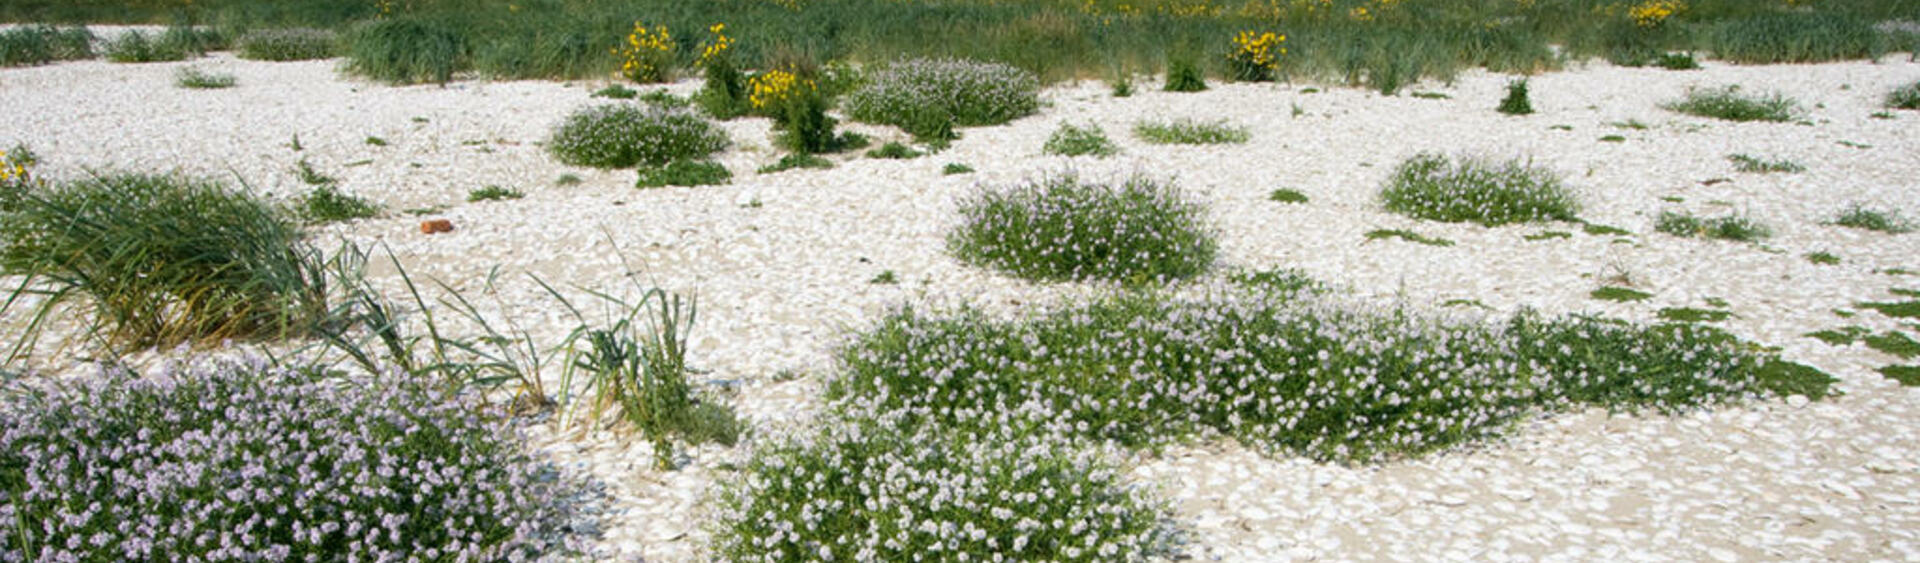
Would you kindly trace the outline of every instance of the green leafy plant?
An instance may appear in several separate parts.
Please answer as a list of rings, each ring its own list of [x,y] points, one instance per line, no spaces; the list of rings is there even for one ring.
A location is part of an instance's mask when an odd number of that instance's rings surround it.
[[[1700,218],[1685,212],[1663,211],[1657,219],[1655,227],[1657,231],[1681,237],[1698,237],[1745,242],[1754,242],[1771,236],[1771,228],[1752,219],[1741,215],[1730,215],[1708,218]]]
[[[221,89],[233,87],[236,83],[236,77],[229,73],[211,73],[197,67],[183,67],[176,72],[176,85],[183,88],[196,89]]]
[[[907,159],[916,158],[925,154],[898,142],[888,142],[880,148],[868,151],[867,156],[871,158],[884,159]]]
[[[747,77],[741,72],[734,61],[733,48],[733,39],[726,35],[724,24],[715,24],[709,27],[709,32],[712,36],[703,46],[701,56],[696,65],[702,68],[704,79],[702,88],[695,98],[703,110],[709,115],[719,119],[729,119],[749,113],[751,108]]]
[[[240,36],[236,41],[238,55],[244,59],[275,61],[294,61],[332,58],[337,51],[341,39],[332,30],[309,28],[286,28],[282,29],[267,29],[250,31]]]
[[[365,199],[339,191],[332,183],[321,183],[311,191],[297,199],[294,204],[294,211],[297,216],[308,223],[328,223],[353,220],[378,216],[381,211],[381,207]]]
[[[1183,195],[1173,184],[1137,176],[1118,183],[1088,182],[1071,173],[1062,173],[1001,189],[986,189],[961,201],[961,226],[948,235],[947,250],[963,262],[999,270],[1030,280],[1075,280],[1098,279],[1135,284],[1188,278],[1204,272],[1212,263],[1217,246],[1205,223],[1205,207]]]
[[[1269,200],[1284,203],[1305,203],[1309,201],[1308,196],[1297,190],[1285,188],[1278,188],[1269,193]]]
[[[1600,300],[1619,302],[1630,302],[1643,301],[1651,298],[1652,294],[1630,288],[1617,286],[1605,286],[1591,292],[1590,297]]]
[[[868,281],[869,284],[882,285],[893,285],[899,283],[896,274],[891,270],[885,270]]]
[[[1049,137],[1042,149],[1044,154],[1067,156],[1085,156],[1089,155],[1103,158],[1117,153],[1117,146],[1107,138],[1101,128],[1093,124],[1078,126],[1068,123],[1062,123]]]
[[[792,153],[783,156],[779,161],[774,164],[760,168],[757,173],[764,174],[779,172],[794,169],[830,169],[835,166],[833,162],[819,156],[803,153]]]
[[[59,61],[91,58],[93,54],[92,44],[94,37],[84,26],[76,26],[65,29],[60,29],[47,25],[21,25],[0,31],[0,66],[8,67],[38,65]]]
[[[1455,160],[1442,155],[1421,152],[1398,166],[1381,191],[1381,198],[1387,210],[1417,218],[1450,222],[1472,222],[1487,226],[1550,220],[1575,221],[1579,205],[1572,193],[1552,171],[1516,159],[1500,163],[1470,158]]]
[[[1682,53],[1663,53],[1653,61],[1653,65],[1668,70],[1696,70],[1701,68],[1697,61],[1692,53],[1680,52]]]
[[[614,83],[593,92],[590,97],[616,99],[632,99],[638,96],[639,92],[622,84]]]
[[[1224,120],[1204,122],[1183,119],[1172,121],[1145,121],[1137,122],[1133,130],[1136,136],[1149,143],[1158,144],[1240,144],[1245,143],[1252,137],[1247,128],[1232,125]]]
[[[660,166],[676,160],[703,158],[726,148],[730,142],[724,131],[690,110],[612,104],[588,107],[575,112],[556,128],[546,147],[556,158],[566,164],[607,169],[632,167],[637,165]]]
[[[732,178],[731,172],[722,164],[709,160],[676,160],[661,166],[639,167],[635,186],[639,188],[648,188],[670,186],[694,186],[727,184]]]
[[[1367,242],[1386,239],[1398,239],[1430,246],[1447,247],[1455,245],[1454,241],[1446,239],[1428,237],[1413,231],[1401,229],[1375,229],[1364,234]]]
[[[1755,121],[1784,122],[1794,119],[1797,112],[1797,102],[1778,93],[1757,97],[1742,94],[1737,84],[1721,88],[1703,89],[1690,89],[1685,98],[1664,104],[1663,108],[1680,113],[1739,122]]]
[[[1885,103],[1886,107],[1894,109],[1913,110],[1920,110],[1920,81],[1916,81],[1896,88],[1888,93]]]
[[[1904,217],[1896,210],[1873,208],[1857,204],[1853,204],[1837,214],[1828,224],[1891,234],[1901,234],[1913,231],[1915,227],[1913,222]]]
[[[1737,171],[1753,173],[1795,173],[1805,171],[1804,166],[1789,160],[1782,159],[1771,160],[1744,154],[1732,154],[1727,157],[1734,165]]]
[[[1167,76],[1163,89],[1169,92],[1196,92],[1203,91],[1208,89],[1198,63],[1189,55],[1170,55],[1167,62]]]
[[[1818,265],[1836,265],[1841,263],[1841,257],[1826,251],[1816,251],[1805,254],[1805,257],[1809,262]]]
[[[365,145],[374,146],[388,146],[389,142],[383,138],[376,136],[367,136],[363,141]]]
[[[1727,311],[1684,307],[1678,308],[1662,308],[1657,313],[1657,317],[1663,320],[1678,322],[1694,323],[1703,322],[1718,322],[1733,317],[1733,314]]]
[[[1501,113],[1509,115],[1525,115],[1534,113],[1529,96],[1529,81],[1523,78],[1517,80],[1509,81],[1507,85],[1507,93],[1496,109]]]
[[[488,185],[469,192],[466,199],[469,202],[498,201],[524,198],[525,194],[517,190],[496,185]]]
[[[975,171],[972,167],[962,163],[948,163],[942,168],[942,175],[951,175],[971,173]]]

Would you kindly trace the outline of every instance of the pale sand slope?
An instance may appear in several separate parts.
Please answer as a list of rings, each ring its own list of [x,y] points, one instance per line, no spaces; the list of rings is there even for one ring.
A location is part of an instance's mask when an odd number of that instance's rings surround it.
[[[353,191],[396,210],[445,204],[456,233],[426,237],[407,214],[321,229],[321,238],[388,244],[412,274],[436,276],[475,296],[490,268],[505,271],[499,298],[479,302],[551,342],[573,325],[521,272],[535,272],[559,287],[626,288],[614,244],[634,262],[641,281],[700,296],[692,357],[711,379],[741,382],[740,407],[761,429],[791,427],[805,418],[842,339],[900,303],[973,304],[998,313],[1100,291],[1086,286],[1039,287],[958,264],[942,250],[958,196],[1068,167],[1104,179],[1136,172],[1168,177],[1210,204],[1222,244],[1222,269],[1296,267],[1377,304],[1432,308],[1449,299],[1475,299],[1503,314],[1526,307],[1648,321],[1658,309],[1724,298],[1737,316],[1722,326],[1839,376],[1844,397],[1801,406],[1775,401],[1679,417],[1571,414],[1523,424],[1504,440],[1420,459],[1354,469],[1259,456],[1228,446],[1180,449],[1138,463],[1132,474],[1169,495],[1195,536],[1192,556],[1223,559],[1912,560],[1920,557],[1920,397],[1871,371],[1894,360],[1860,346],[1830,347],[1800,334],[1854,323],[1883,331],[1900,325],[1871,311],[1846,320],[1831,312],[1920,281],[1875,269],[1920,269],[1920,235],[1888,236],[1820,224],[1852,202],[1920,213],[1920,113],[1873,120],[1887,90],[1920,78],[1920,65],[1899,57],[1875,63],[1750,67],[1715,64],[1695,73],[1596,66],[1533,78],[1534,116],[1510,117],[1493,112],[1508,77],[1477,72],[1415,89],[1450,94],[1438,101],[1338,88],[1307,94],[1303,85],[1217,85],[1209,92],[1111,98],[1100,83],[1048,89],[1042,112],[1005,126],[967,130],[948,152],[909,161],[851,159],[833,170],[754,175],[775,158],[763,119],[725,123],[737,145],[720,158],[737,174],[733,185],[635,191],[632,172],[571,169],[555,163],[539,143],[601,83],[475,82],[397,88],[340,78],[333,62],[255,63],[220,55],[194,62],[135,65],[83,62],[0,71],[0,148],[24,141],[43,157],[42,176],[68,179],[92,170],[174,171],[234,179],[281,198],[307,190],[291,172],[302,157]],[[1375,193],[1395,163],[1421,150],[1527,158],[1558,171],[1582,193],[1586,219],[1635,231],[1633,237],[1587,236],[1571,225],[1487,228],[1416,221],[1382,212]],[[654,472],[647,445],[600,434],[566,441],[537,426],[538,442],[558,460],[605,480],[616,499],[598,557],[698,560],[704,495],[722,463],[741,459],[742,450],[698,449],[685,469]],[[1803,102],[1809,124],[1738,124],[1678,115],[1659,108],[1691,87],[1725,84],[1780,91]],[[1765,245],[1686,240],[1652,232],[1660,209],[1747,213],[1777,230]],[[1137,118],[1224,118],[1254,131],[1245,146],[1149,147],[1128,133]],[[1042,157],[1039,146],[1061,122],[1100,124],[1123,150],[1107,160]],[[174,87],[174,71],[187,63],[238,76],[239,87],[204,92]],[[1605,278],[1624,273],[1655,298],[1621,305],[1587,297]],[[1805,163],[1802,174],[1739,174],[1725,158],[1731,152]],[[1449,248],[1362,239],[1373,228],[1406,228],[1459,243]],[[526,190],[526,200],[468,204],[464,194],[489,183]],[[1279,186],[1305,191],[1311,203],[1287,206],[1266,199]],[[1818,267],[1801,256],[1824,249],[1844,263]],[[970,163],[978,174],[941,176],[946,162]],[[1571,239],[1522,240],[1545,229],[1575,232]],[[868,284],[883,269],[897,273],[900,285]],[[1652,126],[1642,131],[1607,126],[1633,118]],[[568,172],[586,179],[580,186],[553,187]],[[855,125],[885,142],[899,132]]]

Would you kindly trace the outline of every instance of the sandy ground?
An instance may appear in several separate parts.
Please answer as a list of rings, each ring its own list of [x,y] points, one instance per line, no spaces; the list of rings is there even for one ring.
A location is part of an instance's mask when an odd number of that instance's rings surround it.
[[[1845,319],[1833,312],[1920,282],[1882,269],[1920,270],[1920,235],[1891,236],[1821,224],[1854,202],[1920,215],[1920,113],[1873,119],[1887,90],[1920,79],[1920,65],[1898,56],[1875,63],[1745,67],[1714,63],[1690,73],[1593,65],[1532,78],[1534,116],[1512,117],[1493,112],[1510,77],[1478,72],[1412,89],[1451,97],[1428,99],[1322,86],[1217,84],[1198,94],[1161,93],[1146,83],[1132,98],[1114,98],[1097,82],[1049,88],[1042,112],[1004,126],[970,129],[946,152],[902,162],[845,155],[835,170],[754,174],[777,159],[762,118],[724,123],[735,146],[719,157],[736,175],[730,186],[634,190],[632,172],[562,167],[541,146],[552,129],[604,82],[468,82],[396,88],[339,76],[336,61],[262,63],[217,54],[194,62],[127,65],[94,61],[0,70],[0,148],[24,142],[42,157],[39,175],[56,180],[102,171],[170,171],[221,178],[282,199],[308,190],[293,173],[300,160],[393,211],[387,217],[319,228],[318,239],[388,247],[411,274],[439,278],[544,341],[557,342],[574,323],[525,273],[572,292],[658,286],[699,297],[691,356],[708,380],[733,386],[741,412],[766,433],[804,422],[838,343],[897,304],[974,305],[1000,314],[1099,292],[1097,286],[1037,286],[962,265],[942,252],[961,195],[1065,169],[1104,179],[1139,173],[1169,178],[1209,205],[1222,246],[1221,270],[1297,267],[1364,300],[1429,308],[1468,298],[1504,314],[1524,307],[1649,321],[1661,307],[1702,307],[1717,297],[1737,316],[1718,325],[1838,376],[1844,396],[1822,402],[1776,401],[1673,417],[1578,413],[1525,422],[1500,440],[1415,460],[1352,468],[1258,455],[1227,445],[1181,448],[1131,462],[1131,475],[1169,497],[1194,538],[1188,556],[1226,560],[1920,560],[1920,395],[1873,372],[1895,359],[1859,346],[1832,347],[1801,334],[1851,324],[1887,331],[1902,325],[1870,311]],[[536,424],[532,439],[546,456],[607,484],[611,513],[594,558],[701,559],[703,496],[745,449],[695,449],[677,471],[653,471],[647,445],[604,433],[566,436]],[[1584,218],[1636,233],[1596,237],[1568,224],[1494,228],[1422,222],[1383,212],[1375,194],[1395,164],[1420,151],[1528,159],[1559,172],[1582,195]],[[1803,103],[1801,123],[1739,124],[1685,116],[1659,108],[1690,89],[1728,84],[1787,94]],[[1682,239],[1652,231],[1662,209],[1748,214],[1776,230],[1763,245]],[[1129,133],[1136,119],[1226,119],[1254,133],[1245,146],[1147,146]],[[1060,123],[1099,124],[1123,149],[1108,159],[1045,157],[1039,147]],[[1725,159],[1732,152],[1804,163],[1798,174],[1741,174]],[[182,65],[236,75],[237,88],[193,91],[173,85]],[[1627,278],[1654,298],[1622,305],[1587,296],[1605,280]],[[1374,228],[1404,228],[1458,242],[1450,248],[1363,239]],[[422,236],[407,209],[436,207],[458,230]],[[521,201],[465,203],[466,192],[490,184],[525,190]],[[1268,192],[1285,186],[1310,196],[1303,206],[1268,201]],[[905,137],[894,129],[851,125],[882,142]],[[1830,251],[1843,263],[1819,267],[1802,255]],[[941,175],[948,162],[971,164],[976,174]],[[1525,241],[1542,230],[1570,231],[1571,238]],[[894,271],[898,285],[869,284],[881,271]],[[377,282],[396,288],[390,267],[380,267]],[[580,185],[556,187],[561,174],[579,175]],[[498,292],[479,293],[496,267]],[[1647,129],[1609,126],[1634,119]]]

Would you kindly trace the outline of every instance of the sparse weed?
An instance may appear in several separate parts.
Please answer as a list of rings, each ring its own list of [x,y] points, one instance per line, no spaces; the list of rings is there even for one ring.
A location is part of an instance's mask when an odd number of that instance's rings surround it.
[[[1288,203],[1292,204],[1307,203],[1310,198],[1305,194],[1297,190],[1286,188],[1278,188],[1269,193],[1269,200],[1282,203]]]
[[[906,145],[896,142],[889,142],[879,148],[867,152],[868,158],[885,159],[909,159],[916,158],[925,154]]]
[[[1652,294],[1630,288],[1617,286],[1605,286],[1591,292],[1590,297],[1600,300],[1618,302],[1632,302],[1643,301],[1651,298]]]
[[[947,163],[942,170],[943,175],[951,175],[971,173],[975,171],[973,168],[963,163]]]
[[[1730,215],[1708,218],[1701,218],[1685,212],[1663,211],[1656,220],[1655,230],[1661,232],[1685,238],[1698,237],[1744,242],[1753,242],[1769,237],[1772,230],[1765,225],[1743,215]]]
[[[590,97],[598,98],[619,99],[623,100],[632,99],[639,96],[639,92],[622,84],[614,83],[593,92]]]
[[[1163,90],[1170,92],[1199,92],[1209,89],[1199,66],[1190,55],[1169,55],[1167,63],[1167,75]]]
[[[488,185],[481,188],[470,191],[466,199],[469,202],[498,201],[524,198],[525,194],[517,190],[496,185]]]
[[[1809,262],[1818,265],[1837,265],[1841,263],[1841,257],[1826,251],[1816,251],[1805,254],[1805,257]]]
[[[1836,215],[1828,224],[1891,234],[1901,234],[1911,232],[1915,229],[1913,222],[1902,216],[1897,210],[1880,209],[1854,204]]]
[[[1500,113],[1510,115],[1531,115],[1534,111],[1530,102],[1529,91],[1529,81],[1524,78],[1507,82],[1507,94],[1496,108]]]
[[[1769,160],[1744,154],[1732,154],[1727,157],[1738,171],[1752,173],[1797,173],[1806,170],[1803,166],[1792,161],[1783,159]]]
[[[1365,237],[1367,242],[1386,239],[1398,239],[1430,246],[1447,247],[1455,245],[1454,241],[1446,239],[1429,237],[1413,231],[1401,229],[1376,229],[1366,233]]]
[[[765,174],[779,172],[794,169],[830,169],[834,167],[834,162],[821,157],[804,153],[792,153],[783,156],[779,161],[774,164],[760,168],[756,173]]]
[[[310,192],[297,199],[294,204],[295,214],[308,223],[327,223],[353,220],[378,216],[381,211],[381,207],[362,198],[337,190],[332,183],[320,183]]]
[[[1909,110],[1920,110],[1920,80],[1899,87],[1891,91],[1887,96],[1885,104],[1887,108]]]
[[[1136,123],[1133,130],[1135,135],[1146,142],[1154,144],[1245,144],[1252,136],[1247,128],[1231,125],[1225,119],[1211,122],[1201,122],[1185,119],[1171,121],[1143,121]]]

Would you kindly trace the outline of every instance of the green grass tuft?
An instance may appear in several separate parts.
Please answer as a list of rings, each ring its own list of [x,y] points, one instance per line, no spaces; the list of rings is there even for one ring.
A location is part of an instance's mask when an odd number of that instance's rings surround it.
[[[1793,120],[1797,112],[1797,102],[1778,93],[1757,97],[1748,96],[1740,93],[1738,85],[1707,89],[1691,89],[1683,99],[1665,104],[1661,107],[1672,111],[1692,115],[1741,122],[1755,121],[1784,122]]]
[[[1572,233],[1561,231],[1543,231],[1538,233],[1524,235],[1523,239],[1529,241],[1539,241],[1557,239],[1572,239]]]
[[[1816,251],[1805,254],[1805,258],[1811,263],[1818,265],[1836,265],[1841,263],[1841,257],[1825,251]]]
[[[1231,125],[1225,120],[1202,122],[1183,119],[1172,121],[1143,121],[1136,123],[1133,131],[1135,135],[1144,141],[1154,144],[1188,144],[1192,145],[1213,144],[1244,144],[1250,140],[1251,135],[1247,128]]]
[[[1600,300],[1618,302],[1634,302],[1647,300],[1653,296],[1652,294],[1629,288],[1616,286],[1605,286],[1591,292],[1589,297]]]
[[[332,58],[338,50],[340,39],[336,33],[330,30],[309,28],[288,28],[255,30],[244,34],[236,41],[238,56],[246,59],[272,61],[294,61]]]
[[[455,73],[471,68],[471,47],[466,33],[456,24],[433,17],[421,15],[400,15],[363,21],[352,28],[344,38],[346,62],[343,68],[350,73],[394,84],[433,83],[444,84],[452,80]]]
[[[1885,102],[1886,107],[1894,109],[1913,110],[1920,110],[1920,80],[1901,86],[1889,92]]]
[[[1529,88],[1528,79],[1510,80],[1507,85],[1507,94],[1496,108],[1498,112],[1508,115],[1526,115],[1534,113],[1529,96]]]
[[[867,152],[868,158],[883,159],[911,159],[927,154],[898,142],[888,142],[880,147]]]
[[[1917,342],[1903,333],[1894,331],[1890,331],[1877,335],[1865,335],[1862,340],[1869,348],[1898,357],[1903,360],[1911,359],[1920,355],[1920,342]]]
[[[1658,318],[1669,321],[1693,323],[1704,322],[1718,322],[1731,318],[1733,314],[1727,311],[1684,307],[1679,308],[1661,308],[1657,314]]]
[[[195,89],[221,89],[233,87],[236,83],[236,77],[229,73],[211,73],[196,67],[183,67],[176,72],[176,85],[184,88]]]
[[[1915,229],[1914,223],[1904,217],[1896,210],[1889,210],[1866,207],[1855,203],[1838,214],[1827,224],[1892,234],[1901,234],[1911,232]]]
[[[972,167],[962,163],[948,163],[942,168],[942,175],[951,175],[971,173],[975,171]]]
[[[1089,124],[1083,127],[1063,122],[1051,135],[1043,146],[1043,153],[1052,155],[1071,156],[1084,156],[1089,155],[1102,158],[1116,154],[1118,150],[1117,146],[1105,136],[1104,132],[1097,125]]]
[[[1920,386],[1920,366],[1888,365],[1878,369],[1885,377],[1892,379],[1904,386],[1911,387]]]
[[[296,200],[294,206],[294,213],[303,220],[309,223],[327,223],[353,220],[378,216],[381,211],[381,207],[357,196],[338,191],[331,182],[318,184],[312,191]]]
[[[822,157],[804,153],[791,153],[784,156],[774,164],[759,168],[757,173],[766,174],[795,169],[830,169],[835,167],[833,162]]]

